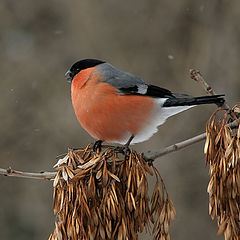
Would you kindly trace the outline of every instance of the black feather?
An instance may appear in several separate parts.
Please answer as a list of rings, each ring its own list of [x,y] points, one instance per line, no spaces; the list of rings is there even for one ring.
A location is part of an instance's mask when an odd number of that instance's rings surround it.
[[[175,98],[175,97],[171,91],[167,89],[152,85],[148,85],[148,87],[147,91],[145,95],[148,96],[159,98],[167,98],[165,97],[171,98]]]
[[[105,63],[105,62],[100,60],[94,59],[83,59],[85,60],[76,61],[78,62],[74,63],[70,69],[71,79],[73,79],[75,75],[79,73],[82,70],[96,66],[100,64]]]
[[[172,92],[166,89],[162,88],[152,85],[145,85],[147,86],[147,90],[146,93],[142,94],[144,93],[139,92],[139,86],[135,85],[127,88],[119,88],[120,91],[125,94],[139,95],[148,96],[156,98],[174,98],[174,96]]]
[[[124,93],[125,94],[139,95],[138,90],[138,88],[135,84],[135,86],[133,86],[125,88],[119,88],[120,92]]]
[[[215,95],[213,96],[207,96],[188,98],[171,98],[167,99],[163,105],[163,107],[167,107],[184,106],[188,106],[204,104],[210,104],[214,103],[220,106],[225,102],[224,98],[221,96],[225,96],[223,95]]]

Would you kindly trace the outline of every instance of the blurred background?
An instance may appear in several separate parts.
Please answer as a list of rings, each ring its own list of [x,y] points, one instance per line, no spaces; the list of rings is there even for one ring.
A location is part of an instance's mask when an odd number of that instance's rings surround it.
[[[119,68],[137,75],[149,83],[154,84],[179,92],[197,96],[205,94],[201,87],[189,78],[189,69],[197,68],[217,93],[225,93],[228,103],[233,106],[239,100],[240,84],[239,78],[240,46],[240,2],[223,0],[176,1],[160,0],[141,0],[123,1],[51,0],[47,1],[13,0],[2,0],[0,4],[0,122],[0,168],[6,168],[10,166],[14,169],[33,172],[50,171],[56,162],[56,156],[66,152],[68,147],[76,147],[85,146],[93,140],[80,126],[75,117],[70,98],[70,86],[64,78],[65,71],[76,61],[85,58],[95,58],[105,60]],[[208,182],[208,168],[204,165],[203,142],[156,160],[156,166],[160,171],[177,210],[177,218],[171,226],[172,239],[184,240],[189,239],[224,239],[216,236],[217,228],[216,222],[212,222],[208,214],[208,196],[206,190]],[[54,219],[52,207],[52,183],[47,181],[24,179],[0,176],[0,240],[38,240],[47,239],[54,227]],[[150,140],[133,147],[140,151],[155,150],[191,137],[204,132],[206,122],[216,107],[212,105],[198,107],[183,113],[168,120]],[[151,239],[150,235],[142,234],[140,239]],[[149,179],[151,187],[154,179]]]

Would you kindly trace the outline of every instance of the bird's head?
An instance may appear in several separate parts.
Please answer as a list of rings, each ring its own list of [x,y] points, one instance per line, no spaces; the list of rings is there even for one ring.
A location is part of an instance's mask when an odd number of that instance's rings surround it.
[[[89,68],[94,67],[100,64],[105,63],[104,61],[95,59],[86,59],[78,61],[77,62],[73,64],[69,70],[65,73],[65,77],[69,83],[71,83],[75,75],[76,75],[81,71]]]

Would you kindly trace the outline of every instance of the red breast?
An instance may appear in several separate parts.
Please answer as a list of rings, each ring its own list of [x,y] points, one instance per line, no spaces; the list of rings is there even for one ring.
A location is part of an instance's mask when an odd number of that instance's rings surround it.
[[[150,120],[154,107],[154,99],[146,96],[130,95],[122,95],[118,93],[116,88],[109,84],[101,82],[102,77],[100,73],[98,72],[97,67],[93,67],[81,71],[73,78],[71,89],[73,106],[78,120],[82,126],[90,135],[96,139],[100,139],[107,142],[124,142],[131,134],[135,135],[143,129]]]

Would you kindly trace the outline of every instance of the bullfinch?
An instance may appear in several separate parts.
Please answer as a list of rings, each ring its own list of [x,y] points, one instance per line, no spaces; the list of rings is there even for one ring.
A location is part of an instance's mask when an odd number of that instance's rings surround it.
[[[224,103],[223,95],[192,97],[179,97],[179,94],[175,94],[164,88],[148,84],[138,77],[130,73],[118,69],[107,62],[95,59],[86,59],[75,62],[66,73],[66,78],[71,84],[71,94],[73,107],[77,118],[83,128],[94,138],[99,141],[95,142],[99,144],[104,142],[124,144],[128,147],[130,143],[132,144],[142,142],[150,138],[157,131],[157,127],[165,122],[167,118],[197,105],[214,103],[220,105]]]

